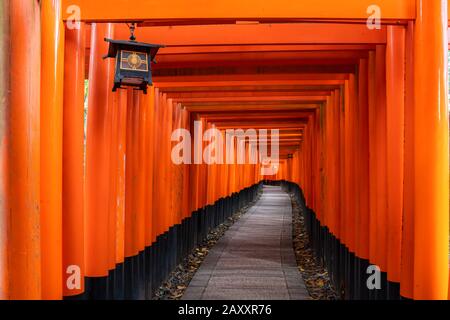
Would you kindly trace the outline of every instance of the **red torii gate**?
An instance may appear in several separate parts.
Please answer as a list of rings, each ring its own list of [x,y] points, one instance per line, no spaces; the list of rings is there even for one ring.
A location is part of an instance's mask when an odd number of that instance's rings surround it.
[[[0,298],[62,298],[62,261],[71,258],[84,268],[84,237],[76,231],[82,227],[79,212],[84,212],[83,195],[86,191],[88,276],[101,276],[114,266],[124,250],[130,257],[180,217],[137,216],[139,221],[154,233],[139,229],[135,236],[124,239],[125,248],[105,250],[111,241],[113,227],[100,228],[101,223],[111,218],[107,213],[112,199],[98,200],[107,195],[109,171],[105,162],[121,167],[110,158],[112,144],[103,143],[110,138],[111,124],[114,118],[122,125],[113,141],[124,139],[123,132],[127,131],[127,138],[145,136],[147,142],[154,139],[149,118],[168,121],[173,116],[172,109],[187,128],[190,121],[176,103],[186,104],[191,110],[204,109],[207,103],[217,104],[213,97],[172,97],[170,91],[179,88],[204,88],[259,86],[336,86],[325,96],[315,94],[314,98],[350,111],[340,115],[326,108],[329,119],[344,119],[345,131],[339,131],[330,121],[325,130],[330,138],[327,140],[330,160],[338,151],[332,148],[337,131],[346,143],[340,154],[350,155],[342,162],[345,195],[336,193],[337,182],[328,191],[331,198],[345,204],[344,217],[323,214],[331,210],[320,199],[320,181],[306,175],[308,171],[318,172],[317,150],[321,143],[316,135],[319,131],[320,107],[307,116],[308,125],[302,138],[304,148],[294,156],[304,175],[300,176],[310,206],[332,231],[335,228],[350,248],[363,257],[377,261],[392,281],[401,283],[404,297],[446,299],[448,289],[448,210],[447,8],[442,0],[417,0],[377,1],[382,10],[383,29],[369,32],[365,24],[370,0],[341,1],[321,0],[313,3],[293,3],[287,0],[259,2],[209,1],[206,7],[202,1],[142,1],[138,7],[128,7],[125,0],[100,1],[3,1],[0,62],[8,72],[3,72],[0,98],[5,101],[6,111],[2,117],[1,188],[6,199],[2,203],[0,229]],[[90,104],[109,108],[98,108],[89,115],[90,127],[99,129],[93,135],[88,135],[87,180],[85,192],[81,180],[84,168],[83,117],[84,68],[86,41],[83,34],[84,22],[142,22],[143,38],[173,45],[161,51],[161,65],[170,67],[172,54],[224,51],[223,60],[230,50],[239,45],[237,60],[243,44],[256,51],[269,45],[264,38],[270,36],[270,50],[289,51],[296,45],[319,45],[321,49],[336,44],[375,46],[367,58],[360,57],[359,70],[374,82],[350,73],[341,78],[325,74],[321,76],[155,76],[155,89],[146,98],[121,95],[115,98],[110,93],[108,64],[99,64],[100,56],[105,53],[104,35],[125,37],[125,28],[111,24],[92,27]],[[80,6],[81,30],[65,30],[62,22],[74,13],[67,10],[70,5]],[[150,176],[139,176],[139,187],[128,181],[125,186],[139,191],[134,203],[141,209],[152,204],[145,203],[142,182]],[[363,204],[374,210],[377,223],[366,227],[367,220],[354,220]],[[369,88],[358,96],[362,104],[368,103],[368,114],[355,113],[354,101],[357,83]],[[150,168],[168,170],[161,163],[155,163],[151,151],[134,159],[137,167],[144,160]],[[359,123],[367,124],[370,128],[365,140],[370,142],[370,150],[365,149],[354,133],[364,132]],[[119,105],[144,105],[139,112],[124,114],[114,108]],[[182,198],[192,211],[207,202],[205,198]],[[371,176],[368,186],[349,173],[354,165],[357,171]],[[363,229],[353,234],[336,226],[343,222]],[[370,154],[369,167],[358,166],[359,154]],[[359,186],[363,197],[359,204],[352,203],[351,195]],[[361,246],[362,230],[368,230],[370,247]],[[131,138],[132,151],[145,148]],[[236,99],[238,102],[264,100],[253,97]],[[374,243],[393,244],[386,256],[383,246]],[[198,191],[206,194],[205,186],[197,182]],[[139,123],[142,131],[133,131],[133,123]],[[168,138],[171,127],[160,128]],[[295,22],[314,21],[314,24],[295,25]],[[386,95],[386,103],[377,101],[377,97]],[[328,57],[333,60],[340,58],[335,52]],[[199,179],[205,179],[207,173],[202,169]],[[285,100],[302,100],[301,97],[286,97]],[[116,236],[128,237],[133,230]],[[305,155],[317,162],[301,160]],[[188,186],[189,182],[180,182],[179,188]],[[331,163],[324,166],[334,174]],[[333,23],[333,30],[327,30],[327,23]],[[384,207],[395,213],[387,216]],[[21,63],[8,63],[12,57]],[[70,258],[63,255],[70,247]],[[288,22],[287,25],[275,25],[276,22]],[[208,25],[224,22],[225,26]],[[194,36],[203,29],[202,37]],[[170,146],[164,145],[166,156]],[[233,101],[226,97],[217,100]],[[429,266],[433,266],[433,273],[429,273]]]

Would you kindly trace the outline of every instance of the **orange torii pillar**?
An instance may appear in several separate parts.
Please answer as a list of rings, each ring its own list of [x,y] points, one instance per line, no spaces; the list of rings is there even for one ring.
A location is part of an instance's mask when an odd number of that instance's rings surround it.
[[[367,276],[366,272],[369,262],[370,221],[369,212],[369,196],[370,192],[368,176],[369,176],[369,128],[368,83],[368,59],[360,59],[358,72],[359,76],[358,81],[358,104],[359,102],[357,117],[357,131],[356,135],[358,151],[356,154],[358,166],[358,170],[356,180],[358,183],[357,187],[359,191],[359,201],[357,209],[358,218],[357,223],[358,232],[357,235],[357,270],[359,286],[356,288],[359,299],[367,299],[368,295],[366,282]]]
[[[171,218],[170,188],[169,171],[168,167],[170,159],[170,148],[171,142],[170,137],[172,124],[171,113],[171,109],[169,114],[167,100],[167,96],[157,88],[155,90],[154,140],[153,145],[153,190],[159,190],[153,193],[153,207],[152,224],[154,243],[153,242],[152,276],[152,287],[160,284],[167,274],[168,266],[167,252],[168,252],[168,231]]]
[[[62,155],[63,93],[64,59],[64,33],[65,29],[61,17],[61,0],[42,0],[41,5],[41,117],[41,163],[41,229],[42,283],[42,299],[58,299],[62,298],[62,202]]]
[[[109,241],[109,192],[110,174],[108,165],[110,154],[110,105],[108,100],[111,94],[111,88],[108,80],[110,73],[110,63],[101,58],[107,52],[108,46],[104,39],[106,37],[110,38],[113,33],[112,24],[103,24],[93,23],[91,29],[91,47],[89,76],[88,121],[86,151],[86,210],[85,223],[86,285],[86,289],[93,299],[103,299],[107,297],[107,286],[109,266],[109,251],[110,247]]]
[[[41,55],[39,49],[41,44],[40,27],[40,9],[38,0],[23,0],[21,1],[2,1],[0,17],[0,52],[0,77],[6,81],[1,83],[0,98],[5,98],[4,111],[0,116],[1,130],[0,160],[2,165],[1,172],[1,190],[5,191],[0,211],[0,298],[19,299],[41,299],[41,253],[40,230],[40,77]],[[9,57],[13,57],[21,63],[9,63]]]
[[[173,169],[171,158],[171,141],[170,139],[172,131],[173,115],[174,112],[172,103],[172,99],[167,98],[167,94],[164,94],[163,97],[165,111],[164,132],[163,140],[164,146],[164,156],[163,161],[165,169],[165,177],[166,181],[165,190],[166,199],[165,197],[164,208],[167,210],[165,214],[166,220],[164,232],[168,235],[169,228],[173,225],[174,217],[173,218],[172,197],[173,179],[172,175]]]
[[[154,103],[155,108],[154,113],[154,131],[153,144],[154,148],[153,155],[153,190],[157,190],[159,191],[163,188],[161,186],[163,182],[162,177],[162,166],[163,164],[160,157],[161,153],[160,149],[161,149],[160,143],[161,139],[162,125],[163,120],[162,117],[162,109],[160,103],[160,93],[158,88],[155,88]],[[158,236],[162,233],[162,218],[162,205],[161,192],[155,192],[154,192],[152,197],[153,207],[152,226],[153,242],[156,242],[158,240]]]
[[[125,256],[124,267],[124,282],[125,280],[124,294],[126,299],[139,299],[139,259],[138,255],[139,251],[139,227],[138,223],[139,219],[138,203],[139,199],[138,155],[139,149],[139,111],[140,107],[139,102],[140,98],[139,94],[131,89],[127,89],[127,94],[126,147],[125,200],[125,217],[124,224],[125,228],[124,243]]]
[[[114,276],[114,285],[113,289],[114,293],[114,299],[119,299],[124,298],[124,270],[125,248],[125,192],[126,182],[125,178],[126,154],[126,147],[127,103],[127,90],[121,90],[117,93],[119,94],[117,107],[118,111],[117,120],[117,145],[111,147],[116,148],[117,166],[116,189],[115,226],[115,252],[116,268]]]
[[[342,225],[344,226],[342,234],[342,241],[348,250],[349,244],[349,239],[353,230],[350,224],[350,206],[353,201],[351,191],[351,179],[350,175],[353,168],[351,164],[351,134],[350,117],[351,113],[350,108],[350,90],[348,80],[347,80],[343,89],[344,102],[342,108],[342,123],[341,132],[344,158],[343,159],[343,172],[342,170],[343,190],[344,198],[342,204],[343,208],[342,215],[343,220]],[[347,266],[348,262],[347,257],[344,265]],[[348,276],[348,270],[345,269],[346,276]]]
[[[376,193],[378,175],[376,170],[377,160],[377,135],[376,137],[377,127],[376,123],[377,113],[376,74],[376,55],[375,51],[369,51],[368,62],[368,112],[369,122],[368,127],[369,133],[369,137],[368,141],[369,145],[369,173],[368,177],[369,183],[369,222],[370,220],[369,229],[369,263],[374,264],[377,256],[377,226],[376,222],[377,198],[377,191]],[[371,290],[370,295],[372,298],[376,295]]]
[[[8,173],[7,165],[8,161],[7,144],[9,129],[9,120],[7,116],[10,106],[9,102],[10,98],[10,75],[9,71],[10,59],[10,15],[9,8],[10,6],[9,1],[3,1],[0,5],[0,94],[0,102],[1,100],[5,111],[0,116],[0,135],[1,139],[0,146],[0,194],[4,195],[8,195],[8,181],[7,177]],[[8,276],[8,233],[9,215],[8,204],[5,198],[0,204],[0,299],[4,300],[8,298],[8,287],[9,283]]]
[[[139,299],[145,299],[145,245],[146,209],[145,188],[147,183],[146,180],[146,173],[147,167],[145,159],[146,159],[146,144],[147,114],[149,105],[149,101],[146,96],[139,91],[139,99],[138,130],[137,142],[138,144],[136,168],[138,171],[137,176],[138,182],[137,213],[137,227],[138,235],[137,242],[139,274]]]
[[[370,245],[373,246],[374,255],[370,262],[381,269],[381,290],[372,290],[378,299],[386,299],[387,269],[387,228],[386,230],[387,222],[387,154],[386,143],[387,139],[386,114],[386,69],[385,65],[386,59],[386,47],[383,45],[377,45],[375,53],[374,90],[374,104],[369,106],[369,126],[373,125],[373,132],[369,132],[373,139],[374,155],[372,166],[369,170],[374,170],[374,174],[375,184],[374,183],[375,209],[374,214],[371,213],[371,224],[375,229],[370,233],[375,235],[375,239],[371,239]]]
[[[145,150],[145,162],[146,166],[145,177],[145,228],[144,232],[145,240],[145,260],[146,284],[145,296],[147,299],[151,298],[152,291],[151,282],[151,274],[153,270],[151,266],[152,260],[152,250],[151,246],[154,240],[153,223],[153,211],[154,206],[153,197],[153,180],[154,172],[153,174],[154,158],[154,146],[155,102],[155,88],[153,86],[148,89],[148,95],[143,99],[148,99],[146,119],[146,129],[144,133],[146,135]]]
[[[403,189],[404,177],[403,173],[404,153],[404,105],[405,71],[404,67],[405,63],[405,30],[403,26],[387,26],[387,33],[386,62],[386,95],[387,99],[386,110],[387,140],[386,139],[387,157],[387,216],[385,229],[387,233],[387,271],[388,287],[387,298],[391,300],[400,298],[401,250],[402,221],[403,207]]]
[[[194,125],[195,121],[199,121],[198,115],[196,115],[191,117],[189,125],[186,129],[191,132],[191,160],[192,164],[189,167],[189,214],[199,208],[198,199],[197,195],[198,195],[197,189],[198,185],[200,163],[202,156],[200,148],[196,148],[197,145],[201,143],[202,139],[201,135],[204,133],[200,132],[196,132]]]
[[[340,90],[336,89],[332,93],[330,97],[330,102],[327,123],[330,131],[329,142],[332,149],[328,155],[330,164],[329,165],[331,172],[327,173],[328,179],[328,185],[331,190],[331,196],[328,208],[331,215],[327,218],[328,222],[328,226],[332,235],[332,250],[338,250],[341,238],[340,227],[340,220],[341,214],[340,210],[341,206],[341,194],[342,190],[339,186],[339,181],[341,180],[340,163],[340,154],[341,150],[340,143],[340,96],[341,98]],[[339,271],[331,274],[336,284],[339,283]],[[339,260],[336,258],[332,267],[331,270],[336,269],[339,265]]]
[[[116,272],[116,261],[116,245],[117,223],[117,212],[116,214],[118,199],[118,151],[118,135],[119,125],[118,121],[119,111],[119,102],[120,98],[119,94],[114,94],[110,91],[108,99],[109,119],[107,119],[109,126],[109,134],[110,138],[108,156],[109,183],[108,196],[108,261],[108,294],[110,298],[114,298],[115,281],[119,279],[122,275]],[[110,60],[106,60],[107,64],[114,63]],[[110,66],[110,74],[114,68]],[[112,74],[108,80],[111,81]],[[110,86],[111,82],[107,85]]]
[[[191,164],[183,164],[183,190],[182,203],[183,203],[182,207],[183,213],[182,217],[183,219],[189,216],[189,215],[194,209],[191,210],[190,195],[191,190],[192,186],[190,184],[190,171],[191,173],[190,167],[194,166]],[[190,128],[190,114],[183,106],[182,111],[182,128],[189,130]],[[193,155],[191,151],[191,157],[190,159],[192,163],[192,157]]]
[[[85,25],[81,22],[78,29],[66,29],[65,36],[64,93],[63,128],[63,136],[62,193],[62,252],[63,296],[75,296],[84,293],[84,276],[85,272],[84,255],[84,120],[85,116],[84,111],[85,52]]]
[[[322,131],[323,145],[323,160],[324,160],[322,177],[323,181],[324,199],[325,201],[323,207],[325,214],[324,226],[326,232],[325,236],[327,241],[324,249],[325,257],[325,262],[332,275],[331,266],[329,256],[331,246],[329,244],[334,231],[334,223],[336,215],[335,205],[336,201],[334,197],[336,189],[333,185],[334,181],[333,175],[336,168],[335,160],[336,146],[333,142],[334,135],[333,128],[335,124],[333,116],[333,112],[335,112],[334,97],[334,93],[332,93],[327,99],[325,107],[322,109],[324,113],[324,127]]]
[[[206,131],[209,135],[207,140],[208,144],[204,151],[208,156],[204,158],[205,162],[207,161],[207,165],[206,170],[207,170],[206,191],[206,205],[213,205],[215,200],[216,176],[216,168],[217,150],[217,146],[216,141],[213,135],[211,135],[213,131],[214,127],[211,123],[208,123],[206,127]],[[212,150],[214,150],[214,157],[213,154]]]
[[[199,138],[201,141],[200,146],[201,144],[201,163],[199,167],[198,194],[199,208],[206,206],[207,202],[207,181],[208,173],[207,169],[208,165],[204,162],[204,151],[207,145],[207,141],[203,141],[204,136],[204,132],[206,131],[207,126],[207,122],[205,118],[200,118],[202,130],[200,130],[201,135]]]
[[[344,106],[345,110],[344,121],[344,146],[345,150],[344,167],[344,174],[345,186],[344,184],[345,200],[344,206],[345,214],[345,234],[344,243],[348,251],[346,255],[346,267],[347,279],[345,295],[346,299],[354,299],[355,293],[354,281],[352,278],[355,273],[355,259],[357,244],[356,242],[358,230],[357,219],[359,212],[357,212],[357,205],[359,202],[359,190],[356,186],[358,182],[357,180],[358,166],[356,157],[358,153],[357,147],[358,147],[356,138],[358,134],[356,130],[358,106],[356,87],[356,80],[354,74],[350,74],[344,88],[345,92],[345,97]]]
[[[183,187],[184,175],[184,164],[177,165],[173,162],[171,158],[172,150],[172,145],[171,143],[170,154],[170,162],[173,168],[173,173],[174,185],[172,199],[174,214],[174,229],[175,235],[177,238],[177,232],[180,224],[183,218],[183,197],[184,191]],[[174,115],[173,118],[172,132],[169,133],[171,137],[173,130],[183,128],[183,110],[180,103],[173,102]]]
[[[406,45],[405,49],[406,55],[405,60],[405,99],[404,114],[405,129],[404,133],[405,137],[404,150],[404,176],[403,199],[402,243],[401,260],[401,276],[400,293],[402,297],[412,299],[414,290],[414,195],[414,83],[413,78],[414,68],[413,53],[414,39],[414,23],[409,21],[406,34]]]
[[[415,100],[414,113],[414,235],[414,299],[447,299],[448,293],[448,279],[449,195],[449,135],[447,65],[448,33],[447,1],[437,0],[416,0],[417,16],[415,24],[414,47],[414,96]]]

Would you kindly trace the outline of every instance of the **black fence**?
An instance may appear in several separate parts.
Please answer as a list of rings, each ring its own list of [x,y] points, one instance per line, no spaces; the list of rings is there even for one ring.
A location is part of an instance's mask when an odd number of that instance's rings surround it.
[[[171,227],[164,233],[158,236],[155,242],[137,255],[125,258],[124,262],[116,265],[115,269],[110,271],[108,277],[85,277],[85,294],[73,297],[68,297],[64,299],[91,299],[100,300],[111,299],[115,300],[130,299],[138,300],[151,299],[157,289],[168,277],[171,272],[207,237],[208,233],[224,222],[235,213],[255,200],[263,186],[261,182],[224,198],[219,199],[212,205],[206,206],[194,212],[180,223]]]
[[[310,245],[316,257],[319,261],[327,270],[333,285],[342,299],[349,300],[396,300],[400,299],[400,284],[387,281],[387,275],[384,271],[380,273],[380,289],[369,289],[367,283],[368,279],[372,273],[367,272],[368,268],[371,264],[369,260],[358,257],[355,253],[350,251],[346,245],[333,235],[327,227],[321,224],[313,210],[307,207],[304,195],[300,187],[295,183],[284,181],[279,182],[284,191],[293,194],[300,208],[301,213],[304,218],[305,227],[309,237]]]

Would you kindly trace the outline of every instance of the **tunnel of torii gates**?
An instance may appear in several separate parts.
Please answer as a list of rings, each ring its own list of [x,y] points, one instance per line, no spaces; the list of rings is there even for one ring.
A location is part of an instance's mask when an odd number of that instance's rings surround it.
[[[222,217],[254,198],[262,180],[278,180],[303,194],[308,209],[336,244],[327,251],[344,249],[346,260],[338,260],[344,277],[364,278],[356,273],[367,272],[356,266],[371,264],[379,266],[390,290],[398,288],[400,296],[411,299],[448,299],[449,181],[449,143],[447,82],[448,12],[446,0],[379,0],[381,28],[367,28],[369,0],[263,1],[227,1],[171,0],[138,1],[131,5],[125,0],[2,0],[0,14],[0,132],[1,136],[0,217],[0,299],[118,298],[146,298],[174,264],[171,253],[177,247],[175,262],[195,244],[198,225],[219,223]],[[202,132],[208,128],[227,129],[279,129],[280,159],[276,176],[261,176],[261,164],[174,164],[171,160],[171,132],[178,128],[191,129],[195,120],[202,123]],[[166,45],[159,50],[153,69],[153,84],[146,93],[125,88],[112,93],[114,59],[102,59],[109,47],[104,38],[129,39],[129,22],[136,22],[137,41]],[[89,79],[86,137],[84,129],[84,79]],[[81,10],[80,23],[67,27],[73,4]],[[174,244],[173,230],[179,231]]]

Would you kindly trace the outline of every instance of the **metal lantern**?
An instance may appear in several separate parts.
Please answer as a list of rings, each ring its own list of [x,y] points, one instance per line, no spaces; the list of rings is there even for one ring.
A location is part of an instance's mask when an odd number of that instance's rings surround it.
[[[151,65],[159,49],[165,46],[161,45],[137,42],[133,34],[134,26],[132,26],[130,41],[120,40],[114,40],[105,38],[105,41],[109,42],[109,47],[108,54],[103,58],[115,58],[116,62],[113,92],[122,87],[133,87],[143,91],[145,95],[147,92],[147,86],[152,84]]]

